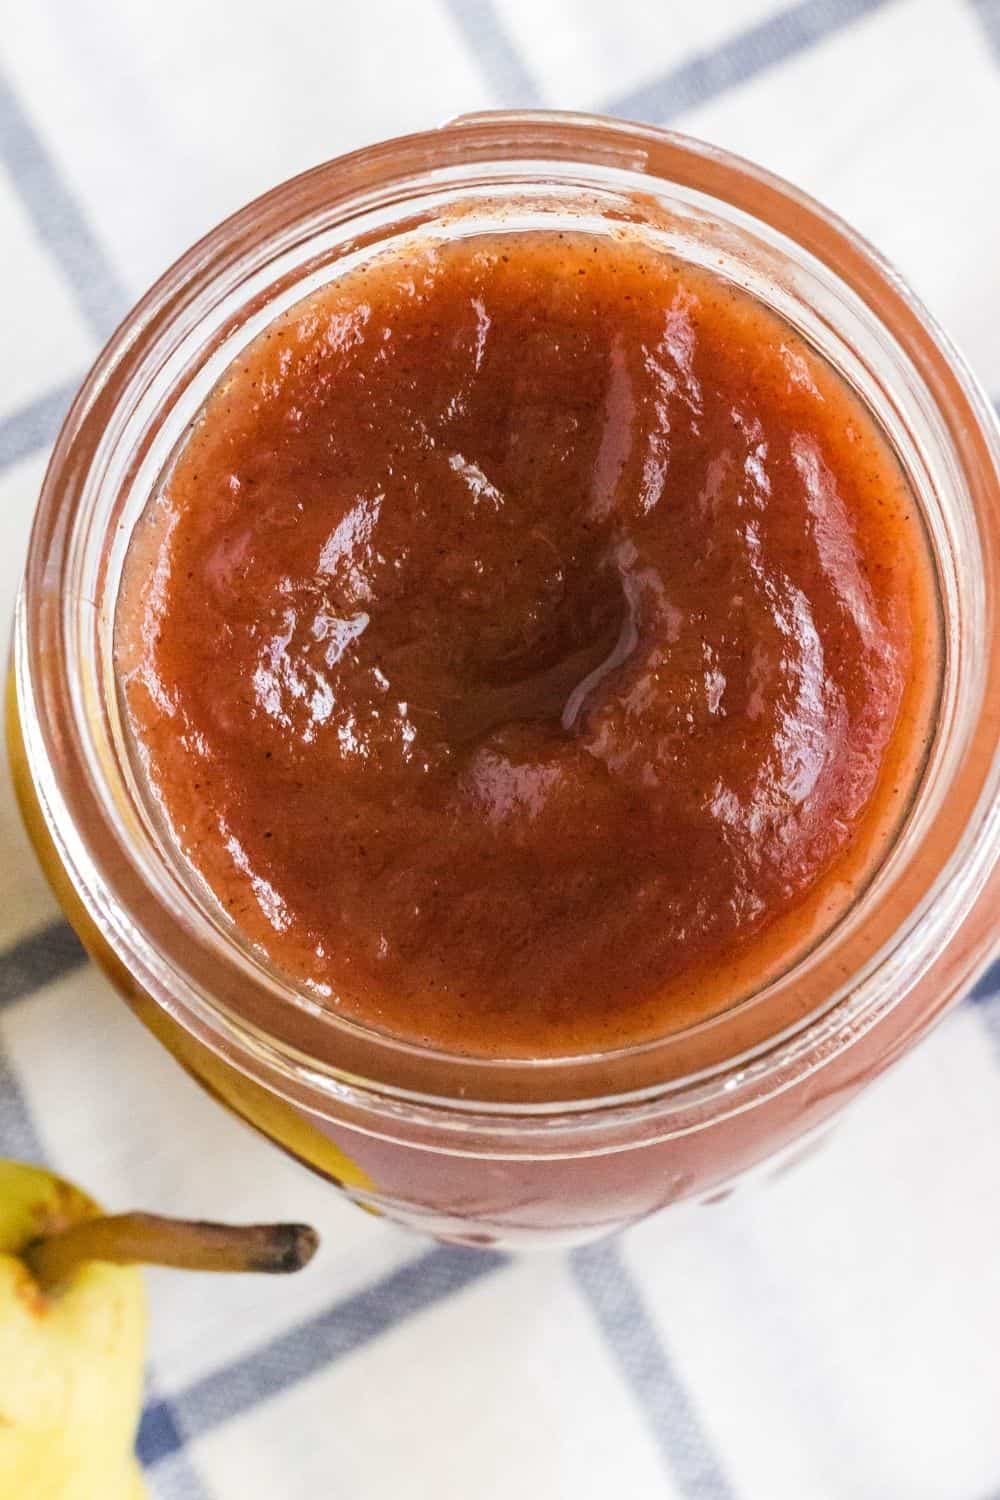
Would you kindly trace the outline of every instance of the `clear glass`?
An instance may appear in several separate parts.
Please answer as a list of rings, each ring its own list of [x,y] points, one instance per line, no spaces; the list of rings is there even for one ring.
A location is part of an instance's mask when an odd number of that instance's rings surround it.
[[[27,823],[66,912],[140,1018],[218,1099],[362,1204],[438,1236],[473,1243],[570,1243],[608,1232],[682,1197],[713,1198],[737,1175],[800,1143],[925,1031],[997,951],[1000,886],[1000,440],[991,408],[940,330],[881,258],[827,211],[753,166],[681,136],[593,117],[541,113],[480,115],[346,156],[284,184],[219,227],[178,262],[131,313],[96,363],[67,419],[43,486],[16,623],[8,723],[12,763]],[[403,1043],[331,1014],[260,959],[210,905],[157,823],[131,765],[113,674],[111,639],[118,584],[130,532],[184,432],[224,368],[276,313],[369,255],[401,241],[559,223],[601,233],[635,222],[675,253],[732,279],[784,315],[855,387],[886,429],[921,503],[938,574],[945,655],[935,738],[917,792],[889,856],[848,914],[787,972],[763,975],[755,993],[723,1014],[652,1044],[599,1056],[511,1061],[457,1057]]]

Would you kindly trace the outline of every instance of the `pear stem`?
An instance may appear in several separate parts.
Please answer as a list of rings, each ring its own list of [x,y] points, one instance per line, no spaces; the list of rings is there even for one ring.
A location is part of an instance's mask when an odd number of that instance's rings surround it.
[[[22,1256],[42,1287],[51,1288],[67,1280],[84,1262],[99,1261],[120,1264],[145,1263],[198,1271],[284,1273],[296,1272],[310,1261],[319,1244],[317,1232],[309,1226],[297,1224],[236,1226],[200,1221],[185,1221],[141,1213],[87,1219],[55,1234],[32,1241]]]

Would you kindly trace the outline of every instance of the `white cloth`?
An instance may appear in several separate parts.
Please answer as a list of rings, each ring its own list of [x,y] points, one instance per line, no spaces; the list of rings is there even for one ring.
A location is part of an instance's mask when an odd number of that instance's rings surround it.
[[[112,1205],[235,1218],[311,1218],[326,1237],[321,1259],[287,1283],[151,1274],[150,1402],[139,1443],[155,1500],[489,1500],[519,1494],[539,1499],[986,1500],[1000,1490],[1000,997],[966,1003],[848,1114],[826,1146],[794,1172],[711,1207],[684,1207],[578,1255],[507,1259],[433,1247],[357,1212],[210,1103],[139,1027],[96,972],[79,966],[22,835],[5,779],[0,808],[0,1153],[42,1156]],[[246,0],[237,7],[192,0],[11,0],[0,33],[0,327],[0,620],[8,620],[48,444],[69,395],[116,318],[166,264],[215,221],[278,180],[350,147],[478,108],[524,104],[608,110],[670,123],[753,157],[829,202],[891,256],[960,343],[994,397],[1000,390],[1000,0],[674,0],[365,0]]]

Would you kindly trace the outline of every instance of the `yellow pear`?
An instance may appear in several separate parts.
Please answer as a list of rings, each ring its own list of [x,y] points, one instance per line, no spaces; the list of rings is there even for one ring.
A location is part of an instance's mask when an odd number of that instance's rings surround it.
[[[21,1255],[31,1242],[97,1216],[98,1206],[78,1189],[38,1168],[2,1161],[0,1165],[0,1500],[139,1500],[145,1493],[132,1453],[142,1398],[146,1305],[141,1273],[136,1267],[91,1261],[76,1268],[59,1287],[44,1289]]]
[[[140,1213],[108,1217],[78,1188],[40,1168],[0,1160],[0,1500],[145,1500],[146,1491],[132,1451],[141,1407],[146,1306],[139,1262],[155,1263],[204,1271],[292,1272],[308,1263],[319,1243],[314,1229],[297,1224],[235,1226],[167,1219]]]

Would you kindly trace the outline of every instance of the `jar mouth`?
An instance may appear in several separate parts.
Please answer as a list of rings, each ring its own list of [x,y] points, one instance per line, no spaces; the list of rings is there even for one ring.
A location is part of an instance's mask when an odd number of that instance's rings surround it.
[[[288,1095],[347,1093],[441,1109],[529,1115],[637,1106],[671,1093],[728,1089],[737,1108],[742,1090],[766,1075],[775,1082],[824,1040],[838,1048],[899,1001],[958,932],[992,875],[1000,844],[1000,771],[996,727],[1000,685],[996,608],[1000,534],[1000,441],[991,408],[946,338],[888,265],[845,225],[796,190],[736,157],[672,133],[579,114],[497,112],[367,148],[283,184],[221,225],[187,253],[140,302],[99,358],[67,418],[43,486],[18,615],[14,663],[28,760],[49,831],[94,924],[141,988],[199,1039]],[[649,224],[690,253],[698,237],[748,289],[760,291],[811,339],[837,347],[845,373],[887,428],[922,503],[939,575],[945,656],[937,730],[905,821],[887,857],[849,912],[786,972],[731,1008],[656,1041],[598,1054],[540,1058],[484,1058],[440,1051],[372,1030],[326,1009],[242,947],[199,904],[164,854],[128,758],[109,641],[118,577],[138,504],[152,493],[188,420],[237,350],[278,313],[345,266],[398,236],[481,215],[500,200],[532,213],[586,212]],[[950,966],[953,994],[988,960],[995,934],[985,934]]]

